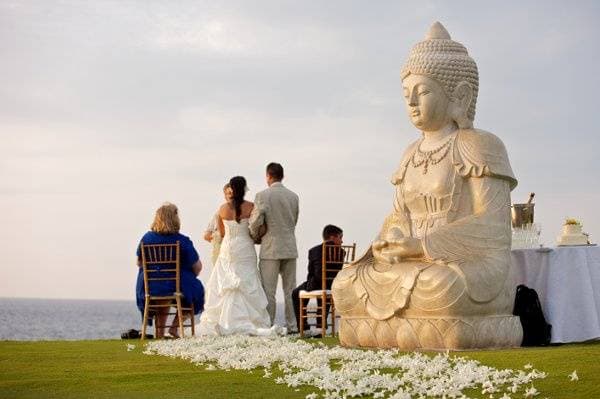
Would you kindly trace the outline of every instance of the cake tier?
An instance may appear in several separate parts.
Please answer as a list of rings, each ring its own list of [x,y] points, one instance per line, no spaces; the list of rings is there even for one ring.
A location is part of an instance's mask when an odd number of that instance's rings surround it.
[[[559,237],[558,238],[558,245],[584,245],[588,244],[588,237],[582,234],[570,234],[568,235],[563,235]]]
[[[570,224],[566,225],[563,225],[563,230],[562,232],[563,236],[574,235],[581,235],[582,231],[582,225],[580,224]]]

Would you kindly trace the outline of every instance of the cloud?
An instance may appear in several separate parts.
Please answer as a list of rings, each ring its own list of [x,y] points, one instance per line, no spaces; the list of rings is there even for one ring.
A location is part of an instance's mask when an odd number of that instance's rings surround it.
[[[178,111],[178,121],[181,128],[188,132],[199,133],[203,139],[210,137],[231,137],[237,133],[255,131],[264,126],[268,126],[268,122],[269,115],[262,112],[247,110],[243,110],[227,109],[213,106],[203,105],[185,107]]]
[[[296,24],[292,21],[263,20],[250,15],[240,15],[235,8],[177,7],[157,7],[149,10],[147,44],[152,48],[167,51],[175,51],[233,58],[268,59],[272,62],[276,59],[288,62],[292,60],[321,59],[334,55],[338,58],[341,56],[347,59],[353,56],[355,49],[339,32],[326,26],[317,24]]]
[[[185,51],[206,51],[227,54],[240,55],[247,54],[254,48],[256,48],[255,38],[250,35],[241,35],[240,27],[236,25],[233,21],[223,20],[210,20],[206,22],[196,21],[188,21],[163,15],[158,22],[156,27],[158,31],[153,38],[154,44],[161,49],[177,49]]]

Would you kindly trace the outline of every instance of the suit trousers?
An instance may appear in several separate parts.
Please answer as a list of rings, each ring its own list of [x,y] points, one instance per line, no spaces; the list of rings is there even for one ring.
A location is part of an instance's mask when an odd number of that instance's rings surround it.
[[[268,302],[267,308],[272,324],[274,323],[276,311],[276,292],[279,274],[281,275],[284,298],[286,326],[290,332],[296,329],[296,321],[292,299],[292,291],[296,285],[296,258],[292,259],[260,259],[259,264],[259,269],[261,276],[262,283]]]

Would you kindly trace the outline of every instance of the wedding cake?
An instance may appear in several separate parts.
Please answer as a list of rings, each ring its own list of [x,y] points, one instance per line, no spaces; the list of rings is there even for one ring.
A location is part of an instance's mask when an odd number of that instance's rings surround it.
[[[563,227],[562,231],[562,235],[558,237],[558,246],[581,245],[585,245],[589,244],[587,235],[583,233],[582,229],[582,225],[579,221],[572,219],[567,219]]]

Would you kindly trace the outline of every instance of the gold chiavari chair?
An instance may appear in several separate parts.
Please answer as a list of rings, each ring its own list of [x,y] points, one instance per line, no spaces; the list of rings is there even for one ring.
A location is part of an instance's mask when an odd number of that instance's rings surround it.
[[[354,261],[356,250],[356,244],[348,245],[338,245],[323,243],[322,250],[322,286],[320,290],[307,291],[303,290],[299,292],[300,305],[300,336],[304,337],[304,325],[308,322],[307,318],[320,318],[321,322],[322,337],[326,335],[327,325],[327,307],[330,306],[331,323],[332,329],[332,336],[335,336],[335,308],[330,288],[333,281],[340,270],[346,265]],[[309,301],[316,298],[317,302],[316,307],[309,307]]]
[[[179,331],[180,337],[184,337],[184,327],[191,327],[192,337],[195,333],[194,306],[184,307],[182,303],[182,295],[180,287],[180,244],[178,240],[175,244],[157,244],[147,245],[141,242],[141,258],[143,271],[145,294],[145,302],[141,340],[145,339],[148,321],[153,309],[156,310],[175,307],[175,312],[169,312],[168,315],[177,315],[179,323]],[[152,281],[173,281],[175,289],[170,295],[154,296],[151,293]],[[155,336],[159,328],[166,328],[166,325],[158,325],[156,316],[155,319]],[[190,317],[190,323],[185,325],[183,317],[187,312]]]

